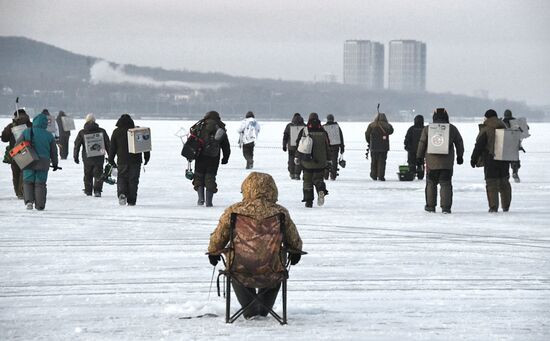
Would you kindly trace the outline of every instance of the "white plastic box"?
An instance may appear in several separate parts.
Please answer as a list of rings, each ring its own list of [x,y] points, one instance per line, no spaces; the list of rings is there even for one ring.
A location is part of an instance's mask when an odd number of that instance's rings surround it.
[[[502,161],[519,161],[519,151],[521,136],[521,131],[513,129],[495,129],[494,159]]]
[[[61,119],[62,123],[62,127],[63,131],[68,131],[75,130],[75,125],[74,120],[72,117],[66,116],[62,116]]]
[[[128,146],[129,152],[134,154],[151,151],[152,148],[151,143],[151,137],[150,128],[142,127],[137,128],[133,128],[128,130]]]
[[[84,144],[86,152],[86,156],[89,157],[104,156],[106,151],[105,146],[103,132],[98,133],[84,134]]]
[[[11,129],[11,131],[14,137],[15,141],[18,141],[22,134],[24,130],[28,128],[25,124],[20,124],[22,125],[13,126]]]
[[[428,125],[428,130],[427,153],[430,154],[449,154],[449,136],[450,124],[446,123],[433,123]]]

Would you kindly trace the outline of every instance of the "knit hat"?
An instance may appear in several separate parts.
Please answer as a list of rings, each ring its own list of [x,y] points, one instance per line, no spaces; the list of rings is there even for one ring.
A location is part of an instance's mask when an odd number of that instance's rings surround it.
[[[313,112],[311,113],[310,114],[308,120],[309,121],[314,120],[312,119],[319,120],[318,114]]]
[[[434,111],[433,115],[432,120],[434,123],[449,123],[449,117],[447,112],[445,108],[438,108]]]
[[[93,113],[88,113],[85,118],[85,121],[86,123],[91,122],[95,122],[95,117]]]
[[[253,112],[252,111],[248,111],[245,116],[245,118],[253,118],[255,117]]]
[[[507,109],[504,112],[504,118],[511,118],[513,117],[512,114],[511,110]]]
[[[48,110],[49,109],[43,109],[41,113],[41,114],[48,115],[49,117],[50,114]]]
[[[327,122],[334,122],[334,116],[332,114],[328,114],[330,115],[327,115]]]
[[[493,117],[497,117],[498,116],[495,110],[491,109],[490,109],[488,110],[487,110],[484,116],[487,118]]]

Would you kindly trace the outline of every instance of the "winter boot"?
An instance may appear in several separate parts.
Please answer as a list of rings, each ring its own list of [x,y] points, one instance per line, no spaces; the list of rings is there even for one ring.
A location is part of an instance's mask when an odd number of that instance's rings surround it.
[[[124,206],[127,204],[127,198],[125,194],[120,194],[118,198],[119,204],[119,205]]]
[[[212,207],[213,205],[213,203],[212,202],[214,193],[208,190],[206,190],[206,195],[205,199],[206,207]]]
[[[101,197],[101,192],[94,192],[94,197]]]
[[[435,211],[436,211],[434,206],[430,206],[426,205],[424,208],[424,209],[426,212],[435,213]]]
[[[197,190],[198,196],[198,198],[197,205],[201,206],[204,205],[205,201],[205,187],[203,186],[199,186]]]
[[[305,203],[305,207],[308,208],[312,208],[313,206],[313,202],[311,201],[306,201]]]
[[[33,208],[33,204],[32,202],[28,202],[26,205],[26,209],[28,210],[32,210]]]
[[[325,198],[324,200],[325,196],[325,192],[322,190],[318,192],[317,205],[319,206],[323,206],[324,204]]]
[[[35,208],[38,210],[44,210],[46,204],[47,190],[46,183],[41,182],[37,182],[36,184],[35,182]]]

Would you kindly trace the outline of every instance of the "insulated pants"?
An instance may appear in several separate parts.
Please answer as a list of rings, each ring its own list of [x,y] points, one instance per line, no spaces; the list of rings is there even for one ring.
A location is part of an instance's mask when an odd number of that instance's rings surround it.
[[[302,170],[302,166],[300,165],[296,165],[294,161],[294,159],[296,156],[296,152],[297,152],[296,148],[289,148],[288,151],[288,169],[290,176],[295,175],[300,176]]]
[[[251,143],[245,144],[242,145],[242,147],[243,155],[247,163],[245,168],[249,169],[253,167],[254,145],[255,146],[254,142]]]
[[[94,193],[102,193],[103,183],[101,177],[103,173],[103,163],[87,162],[83,162],[84,172],[84,179],[83,177],[84,185],[84,192],[88,195],[92,195],[92,189]]]
[[[245,318],[257,315],[267,316],[268,312],[267,308],[272,309],[277,297],[281,284],[279,283],[275,288],[259,288],[257,292],[255,288],[250,288],[246,287],[234,280],[231,281],[235,293],[239,302],[243,308],[250,304],[257,295],[258,299],[265,307],[258,303],[255,304],[243,313]]]
[[[324,169],[312,169],[314,170],[303,168],[303,198],[302,202],[312,202],[314,198],[314,187],[316,190],[318,194],[320,191],[324,191],[327,195],[326,185],[324,181]]]
[[[218,189],[217,188],[216,178],[220,160],[219,161],[219,157],[200,156],[195,162],[195,166],[193,182],[194,189],[197,190],[200,186],[205,187],[208,192],[217,193]]]
[[[34,203],[35,208],[38,210],[43,210],[46,204],[47,190],[45,182],[29,182],[25,181],[23,186],[24,194],[24,200],[25,204],[30,203]]]
[[[23,197],[23,173],[15,161],[12,161],[11,165],[13,186],[15,194],[19,198]]]
[[[450,210],[452,205],[453,190],[452,187],[452,169],[440,169],[438,170],[429,170],[427,174],[426,181],[425,193],[426,201],[426,206],[430,208],[435,208],[437,203],[437,185],[440,184],[440,207],[444,210]]]
[[[500,200],[502,207],[503,211],[508,211],[510,206],[512,197],[512,193],[511,186],[509,181],[509,177],[503,177],[499,178],[486,178],[486,190],[489,208],[494,211],[498,211],[499,205],[499,193],[500,195]]]
[[[338,167],[338,159],[340,147],[339,145],[335,146],[331,146],[330,149],[330,159],[332,163],[330,167],[330,168],[325,171],[325,179],[328,179],[329,175],[332,180],[335,180],[338,174],[337,175]]]
[[[424,167],[418,167],[417,164],[416,152],[407,152],[408,154],[407,161],[409,168],[409,172],[414,173],[416,173],[418,179],[421,180],[424,178]]]
[[[370,177],[375,180],[380,180],[385,179],[385,175],[386,161],[388,152],[372,152],[371,150],[371,166]]]
[[[67,159],[69,150],[69,143],[70,135],[61,134],[59,138],[59,144],[58,142],[59,150],[59,154],[61,159]]]
[[[141,167],[141,164],[118,164],[117,187],[117,197],[120,197],[121,193],[125,195],[127,199],[127,203],[131,205],[135,205],[137,198],[138,187]]]

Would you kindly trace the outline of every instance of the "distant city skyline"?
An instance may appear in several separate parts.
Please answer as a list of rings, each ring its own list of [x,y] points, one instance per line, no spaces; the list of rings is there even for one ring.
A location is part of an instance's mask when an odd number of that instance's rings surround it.
[[[339,2],[316,0],[265,2],[243,0],[238,3],[216,0],[206,2],[165,0],[152,2],[144,0],[90,1],[0,0],[0,36],[23,36],[57,46],[76,53],[94,56],[119,63],[207,72],[221,72],[233,75],[291,80],[311,81],[328,73],[343,77],[342,41],[367,37],[386,43],[392,40],[410,39],[425,42],[429,48],[426,91],[472,95],[483,93],[494,99],[505,98],[540,105],[550,105],[550,34],[550,0],[489,0],[482,2],[467,0],[458,2],[428,0],[411,2],[406,0],[382,1],[343,0]]]

